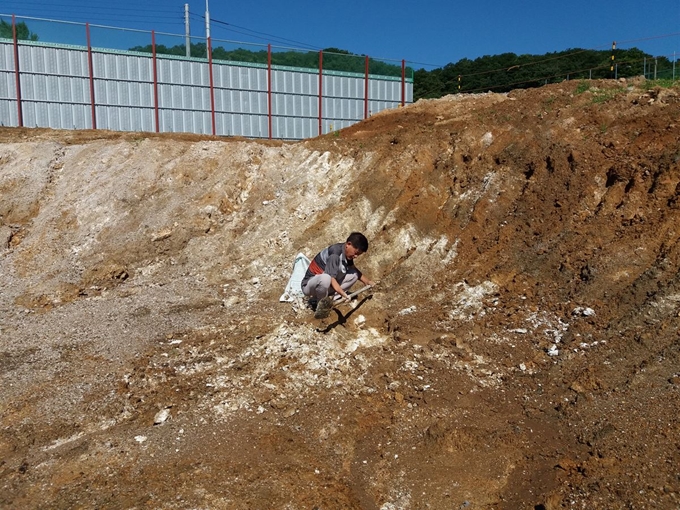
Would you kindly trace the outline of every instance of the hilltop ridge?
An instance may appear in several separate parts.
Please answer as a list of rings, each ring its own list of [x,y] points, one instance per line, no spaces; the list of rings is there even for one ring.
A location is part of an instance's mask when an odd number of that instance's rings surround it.
[[[5,396],[0,409],[1,505],[10,507],[307,508],[417,509],[422,508],[676,508],[680,497],[678,466],[679,305],[680,93],[677,88],[648,88],[643,81],[567,82],[504,94],[454,95],[380,113],[341,131],[294,144],[188,135],[0,129],[0,250],[1,372]],[[372,245],[356,264],[380,283],[372,295],[321,323],[300,303],[279,302],[297,252],[312,255],[356,229],[365,233]],[[164,409],[171,418],[153,424]]]

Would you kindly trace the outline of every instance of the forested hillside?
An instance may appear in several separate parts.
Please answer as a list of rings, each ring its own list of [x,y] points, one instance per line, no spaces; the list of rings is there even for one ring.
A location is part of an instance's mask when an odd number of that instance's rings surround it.
[[[604,79],[639,76],[655,79],[675,79],[674,63],[664,56],[656,57],[637,48],[625,49],[594,50],[576,48],[542,55],[519,55],[510,52],[492,56],[486,55],[473,60],[466,58],[432,70],[419,69],[406,65],[406,77],[414,80],[414,101],[423,98],[437,98],[460,92],[470,93],[487,91],[506,92],[514,89],[531,88],[572,79]],[[325,48],[323,52],[322,66],[325,71],[334,71],[360,73],[366,73],[366,56],[335,48]],[[274,50],[271,55],[273,65],[317,69],[320,63],[319,52],[287,49],[283,51]],[[267,49],[256,51],[241,48],[228,49],[216,45],[212,50],[212,58],[216,60],[267,64],[269,56]],[[368,58],[368,70],[370,74],[402,77],[402,64]],[[183,45],[167,46],[160,44],[155,49],[157,54],[185,56],[187,48]],[[16,25],[17,39],[38,41],[39,37],[29,29],[24,21]],[[191,43],[190,56],[197,58],[207,58],[207,47],[205,43]],[[13,38],[12,25],[0,19],[0,37],[9,39]],[[150,45],[130,47],[131,51],[151,53],[154,48]]]
[[[334,48],[325,48],[323,52],[323,69],[329,71],[365,73],[366,67],[365,55],[353,54],[345,50]],[[319,65],[319,51],[306,51],[286,50],[286,51],[272,51],[272,65],[317,69]],[[212,47],[212,58],[216,60],[239,62],[256,63],[264,65],[268,63],[268,51],[264,49],[257,51],[253,51],[242,48],[228,50],[221,46]],[[392,64],[369,58],[369,73],[388,76],[401,77],[402,72],[401,65]],[[156,53],[181,56],[186,56],[186,45],[180,45],[169,47],[162,45],[156,45]],[[206,58],[207,52],[205,43],[191,43],[190,48],[190,56],[198,58]],[[131,47],[131,51],[151,53],[153,49],[151,45]],[[413,69],[407,69],[407,76],[413,75]]]
[[[506,92],[514,89],[535,87],[570,79],[604,79],[645,75],[649,78],[673,78],[673,63],[665,57],[656,58],[636,48],[626,50],[602,51],[580,49],[576,48],[542,55],[519,55],[508,53],[492,56],[485,56],[472,60],[465,58],[440,68],[429,71],[422,69],[415,71],[414,101],[421,98],[436,98],[459,92],[479,92],[483,91]]]
[[[650,78],[671,78],[673,74],[673,63],[665,57],[655,57],[636,48],[625,50],[588,50],[575,48],[541,55],[519,55],[512,53],[480,57],[474,60],[466,58],[429,71],[423,68],[415,70],[411,66],[406,66],[406,76],[414,78],[414,101],[423,98],[437,98],[460,92],[480,92],[484,91],[505,92],[515,89],[536,87],[569,79],[603,79],[644,75]],[[323,49],[323,70],[365,73],[365,56],[334,48]],[[315,51],[298,51],[272,52],[272,64],[315,69],[319,67],[319,53]],[[253,51],[241,48],[229,50],[219,46],[212,49],[212,59],[266,64],[269,59],[267,50]],[[369,58],[369,73],[399,77],[402,72],[401,66]],[[169,47],[157,45],[156,53],[182,56],[187,53],[184,45]],[[191,56],[206,58],[207,52],[205,43],[191,44]],[[152,52],[152,45],[132,47],[131,51]]]

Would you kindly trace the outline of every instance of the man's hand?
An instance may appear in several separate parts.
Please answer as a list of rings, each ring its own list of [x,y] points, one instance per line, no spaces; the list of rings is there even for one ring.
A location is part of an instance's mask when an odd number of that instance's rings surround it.
[[[378,282],[375,282],[371,280],[364,275],[362,275],[359,281],[360,281],[365,285],[373,287],[373,286],[377,285]]]

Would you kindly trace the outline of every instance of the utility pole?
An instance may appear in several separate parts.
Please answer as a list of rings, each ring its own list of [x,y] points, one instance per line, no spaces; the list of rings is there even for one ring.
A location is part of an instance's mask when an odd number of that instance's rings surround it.
[[[190,39],[190,34],[189,11],[189,4],[185,3],[184,7],[185,15],[185,36],[186,56],[189,57],[191,56]]]
[[[657,80],[657,59],[655,56],[654,67],[654,80]]]
[[[206,0],[206,10],[205,14],[206,28],[206,40],[210,40],[210,25],[209,4],[208,0]]]

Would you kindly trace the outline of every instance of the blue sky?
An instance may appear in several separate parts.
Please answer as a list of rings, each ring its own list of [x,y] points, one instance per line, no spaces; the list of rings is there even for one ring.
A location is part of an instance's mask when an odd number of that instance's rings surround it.
[[[237,2],[233,0],[209,0],[212,39],[309,49],[334,47],[377,58],[399,61],[404,58],[412,67],[429,69],[467,58],[510,52],[518,54],[541,54],[575,48],[610,50],[614,40],[621,49],[637,47],[655,56],[680,57],[680,0],[571,0],[565,3],[546,0],[478,0],[470,2],[423,0],[416,2],[376,0],[290,0]],[[105,46],[115,39],[123,48],[148,43],[149,34],[137,30],[176,34],[184,34],[184,0],[118,0],[112,3],[93,0],[1,0],[0,14],[15,14],[45,41],[84,44],[83,26],[47,23],[22,18],[35,17],[134,29],[126,32],[92,29],[94,46]],[[190,0],[191,37],[205,37],[205,0]],[[182,44],[182,39],[159,35],[156,42],[168,44]]]

